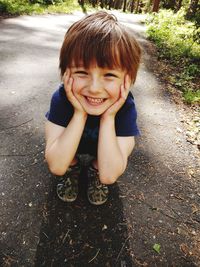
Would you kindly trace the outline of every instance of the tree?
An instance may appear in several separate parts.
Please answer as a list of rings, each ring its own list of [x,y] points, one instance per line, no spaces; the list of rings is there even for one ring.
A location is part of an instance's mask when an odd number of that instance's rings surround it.
[[[127,0],[124,0],[123,11],[124,13],[126,10]]]
[[[178,0],[178,2],[176,6],[176,11],[177,11],[181,8],[183,0]]]
[[[132,14],[134,10],[134,0],[131,1],[131,5],[130,10]]]
[[[158,12],[159,8],[160,0],[154,0],[153,3],[152,13],[153,12]]]
[[[137,0],[136,4],[135,13],[138,13],[139,7],[139,1],[141,0]]]
[[[109,1],[108,6],[110,11],[113,6],[113,2],[114,1],[110,0]]]

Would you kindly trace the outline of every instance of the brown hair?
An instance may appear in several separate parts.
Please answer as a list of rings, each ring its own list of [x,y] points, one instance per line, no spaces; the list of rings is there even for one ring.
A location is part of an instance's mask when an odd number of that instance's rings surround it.
[[[132,33],[124,26],[118,22],[115,16],[103,11],[98,12],[90,15],[76,22],[68,29],[63,42],[60,53],[60,63],[59,65],[62,77],[65,72],[67,67],[71,67],[72,63],[78,66],[81,62],[85,68],[89,67],[91,63],[96,62],[97,66],[103,68],[105,67],[110,68],[119,68],[126,71],[134,83],[136,77],[141,55],[141,50]]]

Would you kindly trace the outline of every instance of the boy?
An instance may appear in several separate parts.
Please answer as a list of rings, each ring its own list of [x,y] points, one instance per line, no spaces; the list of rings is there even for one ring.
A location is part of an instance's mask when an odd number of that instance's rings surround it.
[[[77,198],[78,192],[78,179],[81,169],[77,154],[90,154],[95,158],[87,168],[88,184],[87,195],[89,202],[95,205],[100,205],[106,202],[108,198],[108,185],[114,183],[117,179],[126,169],[128,158],[132,151],[134,146],[134,136],[139,133],[136,123],[136,111],[132,95],[129,91],[131,84],[135,82],[137,71],[139,66],[141,51],[139,46],[134,38],[123,25],[120,24],[114,16],[102,11],[88,16],[74,23],[68,30],[65,36],[60,53],[60,67],[63,83],[53,95],[49,112],[46,113],[47,120],[45,128],[46,144],[45,155],[50,171],[54,174],[60,176],[60,180],[57,186],[57,193],[59,198],[64,201],[71,202]]]

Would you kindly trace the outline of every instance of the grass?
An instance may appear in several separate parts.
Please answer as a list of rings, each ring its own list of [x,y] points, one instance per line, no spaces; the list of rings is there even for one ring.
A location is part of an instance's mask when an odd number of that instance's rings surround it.
[[[199,74],[200,76],[200,45],[198,37],[200,30],[196,27],[194,23],[185,19],[185,12],[183,8],[179,12],[175,13],[170,10],[160,10],[160,12],[152,15],[148,17],[147,23],[148,27],[147,32],[149,39],[155,42],[158,48],[159,57],[168,61],[168,64],[171,64],[176,67],[176,73],[171,74],[169,78],[177,89],[182,91],[183,95],[184,101],[190,104],[196,103],[200,103],[199,93],[200,87]]]
[[[56,13],[70,13],[76,10],[81,10],[80,6],[76,0],[66,0],[62,2],[56,4],[50,5],[44,5],[39,3],[31,4],[26,0],[0,0],[0,14],[5,15],[14,15],[35,14]]]
[[[185,102],[190,104],[192,103],[196,103],[194,102],[199,103],[200,103],[200,90],[195,91],[188,89],[189,90],[185,90],[183,94],[183,96],[185,100]]]

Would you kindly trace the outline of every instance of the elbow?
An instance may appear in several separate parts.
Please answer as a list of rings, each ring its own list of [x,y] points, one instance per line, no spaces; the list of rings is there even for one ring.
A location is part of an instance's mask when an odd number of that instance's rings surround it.
[[[115,183],[119,177],[123,174],[126,168],[126,167],[123,166],[117,173],[113,173],[115,172],[113,171],[110,173],[103,173],[99,172],[99,178],[102,184],[110,185]]]
[[[45,157],[49,170],[53,175],[58,176],[62,176],[66,173],[67,169],[68,168],[62,168],[56,164],[52,163],[50,160],[46,155]]]

